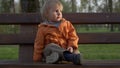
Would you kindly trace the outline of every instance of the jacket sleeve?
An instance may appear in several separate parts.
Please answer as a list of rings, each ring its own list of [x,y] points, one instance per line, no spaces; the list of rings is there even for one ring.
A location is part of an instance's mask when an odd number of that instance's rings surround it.
[[[68,21],[67,25],[68,33],[68,47],[73,47],[74,49],[78,49],[78,42],[79,38],[78,37],[75,29],[73,25]]]
[[[42,29],[39,25],[38,28],[38,29],[35,40],[34,45],[33,59],[34,62],[38,62],[42,60],[42,53],[44,46],[44,38],[43,34],[44,36],[43,31],[43,27]]]

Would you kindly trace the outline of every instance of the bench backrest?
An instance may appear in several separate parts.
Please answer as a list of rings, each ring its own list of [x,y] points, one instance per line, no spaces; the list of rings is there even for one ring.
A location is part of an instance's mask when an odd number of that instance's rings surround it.
[[[36,33],[37,29],[37,25],[42,21],[41,18],[40,14],[0,14],[0,25],[20,25],[20,29],[19,33],[13,34],[0,34],[0,45],[8,45],[6,44],[13,45],[19,45],[19,61],[25,62],[30,61],[32,61],[33,50],[33,46]],[[68,13],[63,15],[64,17],[65,18],[70,21],[74,24],[120,24],[120,14],[118,13]],[[79,44],[93,44],[91,43],[98,44],[104,44],[102,43],[119,44],[120,42],[120,33],[78,33],[79,38],[80,36]]]

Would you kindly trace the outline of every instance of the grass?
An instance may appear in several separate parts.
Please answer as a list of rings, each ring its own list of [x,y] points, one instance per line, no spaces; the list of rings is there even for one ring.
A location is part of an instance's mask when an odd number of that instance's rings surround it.
[[[89,59],[96,60],[105,60],[116,59],[120,59],[120,53],[119,55],[120,51],[120,44],[80,44],[79,47],[80,52],[83,54],[83,58],[86,59],[91,60]],[[4,59],[11,60],[17,60],[18,58],[18,52],[19,48],[20,47],[16,46],[7,45],[3,46],[1,44],[0,49],[0,60],[6,60]]]
[[[17,60],[18,58],[18,51],[19,47],[18,46],[10,45],[4,45],[6,46],[0,45],[0,60],[6,60],[4,59],[11,60]]]
[[[95,33],[106,32],[110,33],[113,32],[111,33],[116,32],[120,32],[120,31],[118,27],[114,27],[113,31],[111,31],[111,29],[107,27],[103,27],[103,24],[100,24],[96,26],[95,25],[91,25],[91,28],[89,25],[89,29],[87,26],[83,25],[74,25],[75,28],[78,33]]]
[[[105,60],[116,59],[120,59],[120,53],[119,55],[120,51],[119,48],[120,50],[120,44],[83,44],[85,45],[81,44],[80,43],[79,49],[81,52],[82,54],[83,52],[83,57],[84,59],[88,59],[97,60],[95,59],[100,60]]]

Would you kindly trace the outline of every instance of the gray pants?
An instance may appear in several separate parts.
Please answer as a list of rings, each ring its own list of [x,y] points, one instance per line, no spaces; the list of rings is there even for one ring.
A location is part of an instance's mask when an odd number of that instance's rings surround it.
[[[51,44],[46,45],[45,50],[44,48],[43,55],[44,57],[48,56],[53,52],[57,52],[61,58],[62,55],[63,57],[63,52],[66,50],[62,48],[58,45],[53,43],[49,43]]]
[[[44,59],[45,58],[51,54],[52,52],[56,52],[60,55],[58,56],[61,57],[64,61],[63,52],[67,50],[62,48],[57,44],[53,43],[51,43],[47,45],[46,46],[43,52]],[[74,50],[73,54],[74,53],[76,54],[80,53],[79,50]],[[53,56],[53,58],[54,58],[54,57]]]

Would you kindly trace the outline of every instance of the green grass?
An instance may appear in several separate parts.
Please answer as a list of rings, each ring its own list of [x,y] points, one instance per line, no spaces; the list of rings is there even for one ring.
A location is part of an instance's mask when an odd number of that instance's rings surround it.
[[[17,60],[18,58],[18,51],[19,47],[18,46],[10,45],[4,45],[6,46],[0,45],[0,60],[5,60],[5,59],[9,60],[7,59],[12,60]]]
[[[96,26],[96,27],[92,25],[93,27],[90,27],[89,28],[84,25],[74,25],[74,26],[77,32],[79,33],[100,33],[100,32],[108,32],[108,33],[111,33],[111,32],[120,32],[120,31],[118,27],[114,27],[114,30],[113,31],[111,31],[111,29],[106,27],[103,27],[103,24],[100,25],[99,23],[99,26]],[[102,26],[100,27],[100,26]]]
[[[111,32],[105,28],[101,28],[97,29],[98,28],[94,29],[90,29],[88,30],[85,28],[77,28],[76,31],[80,33],[89,33],[93,32],[91,33],[102,32]]]
[[[83,54],[83,58],[86,59],[90,59],[97,60],[95,59],[100,60],[105,60],[116,59],[120,59],[120,53],[119,55],[120,51],[120,44],[80,44],[79,49],[82,54]]]
[[[120,51],[120,44],[79,44],[79,49],[82,54],[83,54],[83,58],[85,59],[92,60],[90,59],[95,60],[107,60],[116,59],[120,59],[120,53],[119,55]],[[13,60],[17,60],[18,58],[18,53],[19,47],[17,46],[6,45],[4,46],[0,45],[0,60],[5,60],[5,59],[9,60],[7,59]]]

